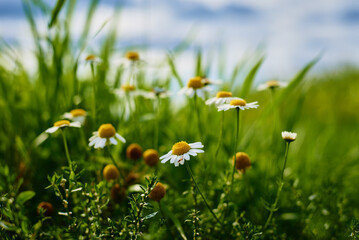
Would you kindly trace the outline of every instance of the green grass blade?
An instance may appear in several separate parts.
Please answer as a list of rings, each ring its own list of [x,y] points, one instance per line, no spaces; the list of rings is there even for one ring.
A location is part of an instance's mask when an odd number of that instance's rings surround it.
[[[171,219],[178,231],[179,232],[182,239],[187,240],[187,238],[182,227],[180,222],[176,216],[169,210],[167,208],[164,204],[161,204],[161,207],[165,215]]]
[[[248,94],[250,90],[257,72],[259,72],[258,71],[264,60],[264,57],[261,57],[258,62],[255,64],[246,77],[243,83],[241,92],[240,93],[240,97],[245,98]]]
[[[176,69],[174,62],[172,57],[168,54],[167,56],[167,60],[173,75],[176,79],[180,87],[183,88],[184,86],[184,84]]]
[[[56,4],[54,9],[53,10],[51,15],[51,19],[49,24],[48,27],[51,28],[53,26],[57,19],[59,13],[64,5],[65,1],[66,0],[58,0]]]

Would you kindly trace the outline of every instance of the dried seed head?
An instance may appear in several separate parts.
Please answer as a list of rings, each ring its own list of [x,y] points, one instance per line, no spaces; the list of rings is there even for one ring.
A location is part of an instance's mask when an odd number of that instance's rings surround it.
[[[236,154],[236,158],[235,165],[236,169],[244,173],[246,169],[250,167],[251,166],[251,162],[249,157],[246,153],[242,152],[237,152]]]
[[[159,160],[159,156],[158,152],[154,149],[150,149],[146,150],[143,154],[143,157],[146,164],[151,167],[156,165],[157,164]]]
[[[134,160],[137,160],[141,158],[142,154],[142,150],[141,146],[135,143],[133,143],[128,146],[126,150],[126,154],[127,158]]]
[[[53,213],[54,209],[52,204],[48,202],[42,202],[38,205],[37,209],[37,213],[40,214],[42,208],[44,211],[44,216],[51,216]]]
[[[166,190],[163,184],[159,182],[158,182],[154,188],[152,190],[149,195],[149,199],[150,198],[155,201],[159,202],[165,195],[166,194]]]
[[[126,186],[134,185],[132,184],[136,183],[140,176],[139,174],[132,172],[131,172],[126,176],[125,180],[126,184]]]
[[[126,195],[126,191],[125,188],[122,187],[121,188],[119,184],[115,184],[111,189],[111,198],[112,198],[114,202],[119,202],[123,199],[124,199]]]
[[[116,180],[119,176],[119,172],[116,166],[112,164],[110,164],[106,166],[103,170],[103,174],[104,178],[108,181],[112,180]]]

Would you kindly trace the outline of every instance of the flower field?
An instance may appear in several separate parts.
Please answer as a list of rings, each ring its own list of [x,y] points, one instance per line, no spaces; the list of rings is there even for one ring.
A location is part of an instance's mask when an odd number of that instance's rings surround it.
[[[73,38],[69,30],[72,17],[71,2],[58,1],[55,8],[48,12],[39,4],[23,1],[24,9],[31,29],[34,42],[34,69],[29,71],[15,48],[3,41],[0,46],[0,239],[357,239],[359,234],[359,159],[358,133],[359,113],[358,109],[359,69],[352,66],[342,66],[315,74],[311,72],[321,58],[316,56],[290,78],[279,81],[268,78],[266,82],[258,83],[256,77],[266,59],[264,55],[253,54],[229,71],[206,60],[201,50],[192,50],[187,39],[154,62],[146,58],[147,48],[141,47],[119,48],[116,44],[121,40],[113,29],[99,41],[96,50],[87,46],[93,37],[88,33],[96,3],[89,10],[81,38]],[[193,76],[187,80],[178,69],[177,60],[186,51],[191,51],[193,59]],[[45,32],[38,30],[33,11],[38,11],[50,21]],[[212,72],[218,72],[218,80],[210,78]]]

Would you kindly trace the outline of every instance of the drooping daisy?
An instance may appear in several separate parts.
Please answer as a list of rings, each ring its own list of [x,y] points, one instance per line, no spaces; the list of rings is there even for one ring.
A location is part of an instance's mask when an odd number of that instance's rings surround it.
[[[140,94],[142,96],[148,99],[165,98],[169,97],[171,94],[170,92],[164,89],[157,87],[155,87],[151,90],[153,91],[146,91],[142,90]]]
[[[203,153],[204,151],[200,148],[204,147],[201,142],[197,142],[188,144],[188,143],[184,141],[180,141],[173,145],[172,150],[171,150],[166,154],[160,157],[161,161],[161,163],[166,163],[169,159],[171,164],[174,164],[178,168],[179,164],[183,165],[185,161],[186,160],[190,160],[190,156],[196,156],[198,152],[199,153]]]
[[[222,84],[222,81],[220,80],[215,80],[209,79],[205,77],[202,77],[202,81],[205,86],[210,85],[218,85]]]
[[[232,97],[232,93],[227,91],[219,91],[218,93],[217,91],[216,97],[211,98],[206,101],[206,105],[210,105],[212,104],[219,105],[229,103],[231,100],[236,99],[241,99],[237,97]]]
[[[69,119],[71,120],[80,122],[82,124],[84,123],[87,112],[85,110],[81,109],[74,109],[69,112],[66,112],[63,116],[64,118]]]
[[[112,145],[117,145],[117,141],[116,138],[125,143],[126,141],[120,134],[116,133],[116,131],[112,124],[102,124],[96,132],[93,132],[93,136],[89,139],[90,143],[89,144],[90,147],[94,146],[94,148],[103,148],[107,145],[114,144]]]
[[[139,96],[142,94],[142,91],[137,89],[134,85],[130,84],[123,84],[120,89],[115,89],[114,91],[123,103],[125,104],[123,108],[121,108],[122,110],[122,116],[123,114],[125,120],[128,120],[130,116],[131,112],[134,112],[136,108],[134,97]]]
[[[297,133],[285,131],[284,131],[280,134],[282,134],[283,141],[284,140],[288,142],[291,142],[295,140],[296,140],[297,134]]]
[[[242,110],[254,108],[256,108],[259,106],[257,100],[256,102],[248,103],[243,99],[232,99],[229,104],[223,104],[218,106],[218,111],[226,111],[230,109],[238,108]]]
[[[258,91],[269,89],[273,89],[282,87],[286,87],[288,84],[287,82],[283,82],[276,80],[270,80],[266,82],[259,85],[257,88]]]
[[[89,63],[100,63],[102,61],[101,58],[100,58],[95,55],[91,54],[85,57],[85,61]]]
[[[207,85],[205,85],[205,82],[204,82],[202,77],[197,76],[188,80],[187,86],[186,86],[179,91],[179,94],[185,94],[190,97],[193,97],[195,93],[200,97],[203,98],[205,97],[205,92],[208,92],[212,89]]]
[[[49,128],[44,132],[49,133],[53,133],[57,131],[58,129],[68,127],[77,127],[77,128],[81,127],[81,123],[79,122],[71,122],[67,120],[61,120],[56,122],[55,122],[53,127]]]

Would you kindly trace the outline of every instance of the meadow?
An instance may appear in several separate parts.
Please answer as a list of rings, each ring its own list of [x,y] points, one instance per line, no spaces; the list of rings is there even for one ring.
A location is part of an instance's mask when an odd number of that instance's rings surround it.
[[[358,143],[359,101],[357,95],[359,87],[359,69],[355,66],[342,66],[315,74],[310,73],[321,57],[315,57],[284,83],[270,79],[259,91],[256,77],[266,59],[264,55],[256,54],[238,60],[236,67],[228,72],[222,63],[216,66],[204,58],[201,50],[193,49],[193,79],[184,79],[176,64],[176,58],[191,48],[191,43],[187,38],[158,62],[148,62],[144,57],[148,49],[142,47],[118,48],[116,44],[120,39],[113,28],[99,43],[98,52],[87,48],[92,17],[99,1],[91,1],[81,38],[73,38],[69,32],[75,1],[59,1],[53,10],[40,1],[23,1],[23,6],[32,32],[35,48],[36,68],[32,74],[25,66],[15,47],[3,41],[0,46],[0,239],[270,239],[357,239],[359,234],[359,151]],[[50,19],[46,34],[40,32],[35,21],[34,11]],[[219,111],[215,104],[206,104],[207,99],[219,100],[223,97],[239,97],[227,100],[225,111]],[[215,70],[219,73],[220,83],[205,77]],[[179,158],[163,158],[171,150]],[[298,135],[283,136],[282,131],[289,131]],[[113,64],[113,58],[118,58],[120,64]],[[86,74],[78,74],[81,67]],[[185,87],[183,95],[177,93]]]

